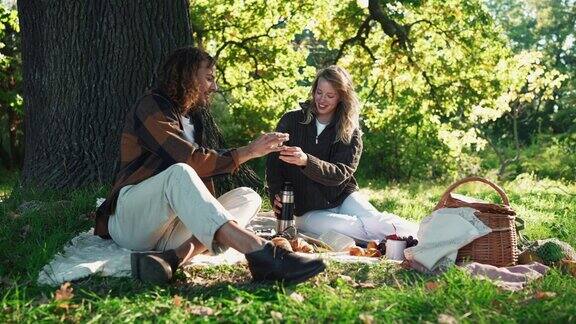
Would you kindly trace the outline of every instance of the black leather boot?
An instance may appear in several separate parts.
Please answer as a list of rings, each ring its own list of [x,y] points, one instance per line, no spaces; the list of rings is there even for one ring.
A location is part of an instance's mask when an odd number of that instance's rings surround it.
[[[245,255],[248,262],[248,266],[255,281],[273,280],[274,281],[284,281],[290,283],[295,283],[302,282],[322,272],[326,267],[322,259],[298,254],[275,246],[269,242],[262,249]]]
[[[135,252],[131,254],[131,263],[132,277],[141,281],[156,284],[164,284],[170,281],[173,275],[176,271],[180,261],[174,250],[168,250],[163,252]]]

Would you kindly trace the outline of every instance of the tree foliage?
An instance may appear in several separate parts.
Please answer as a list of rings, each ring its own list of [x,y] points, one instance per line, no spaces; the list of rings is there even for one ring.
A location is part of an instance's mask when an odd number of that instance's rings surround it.
[[[316,68],[336,63],[348,69],[352,74],[363,104],[362,119],[366,132],[364,170],[393,179],[435,176],[451,171],[475,172],[478,163],[469,153],[482,149],[486,146],[486,129],[521,104],[554,99],[554,94],[564,77],[556,71],[548,71],[540,64],[541,54],[528,52],[515,57],[507,37],[481,1],[450,0],[356,1],[300,1],[296,3],[254,0],[241,2],[221,1],[197,1],[191,8],[196,39],[219,57],[219,67],[223,104],[236,124],[230,133],[239,138],[248,138],[257,132],[270,129],[280,115],[287,110],[297,108],[297,102],[305,99]],[[530,57],[538,60],[525,62]]]
[[[556,133],[576,134],[576,0],[529,0],[525,1],[515,0],[487,0],[488,7],[508,37],[510,47],[516,53],[523,51],[536,51],[541,53],[540,65],[550,70],[556,70],[567,76],[562,86],[555,90],[552,99],[547,104],[535,103],[526,109],[523,124],[534,132],[549,131]],[[528,133],[521,137],[524,141],[529,140],[534,133]]]
[[[0,165],[10,169],[20,165],[23,157],[23,134],[21,124],[23,116],[21,89],[22,76],[21,75],[21,60],[19,48],[19,29],[17,11],[9,9],[0,4]]]
[[[190,3],[190,13],[194,42],[218,57],[219,91],[215,105],[216,117],[229,145],[243,144],[260,132],[273,129],[279,117],[286,111],[298,108],[298,102],[305,100],[317,69],[332,64],[340,65],[351,71],[363,105],[362,113],[365,147],[361,170],[369,174],[394,179],[417,177],[432,177],[459,172],[477,173],[480,161],[477,152],[491,147],[498,154],[501,166],[518,161],[520,146],[530,142],[540,133],[560,133],[569,139],[576,131],[576,69],[574,28],[576,20],[575,2],[571,0],[446,0],[359,0],[355,1],[311,0],[291,1],[265,0],[199,0]],[[3,9],[0,13],[0,70],[0,153],[7,157],[18,149],[21,138],[20,60],[18,50],[18,28],[15,11]],[[515,147],[514,154],[504,154],[507,146]],[[15,122],[9,125],[9,114]]]

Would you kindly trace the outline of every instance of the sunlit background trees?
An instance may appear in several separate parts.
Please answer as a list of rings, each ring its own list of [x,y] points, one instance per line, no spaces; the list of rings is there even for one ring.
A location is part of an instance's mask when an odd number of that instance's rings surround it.
[[[467,174],[481,174],[493,169],[501,177],[512,177],[521,172],[533,172],[540,176],[576,179],[576,75],[575,39],[576,5],[574,0],[470,0],[332,1],[328,0],[266,1],[199,0],[191,2],[190,15],[194,43],[204,47],[218,58],[218,80],[220,88],[213,109],[228,146],[244,144],[258,133],[273,129],[279,116],[307,98],[310,84],[317,69],[332,64],[338,64],[351,71],[363,104],[362,114],[365,148],[360,170],[365,176],[396,180],[445,177]],[[18,168],[22,159],[22,105],[18,29],[16,9],[4,5],[0,13],[0,163],[6,168]]]

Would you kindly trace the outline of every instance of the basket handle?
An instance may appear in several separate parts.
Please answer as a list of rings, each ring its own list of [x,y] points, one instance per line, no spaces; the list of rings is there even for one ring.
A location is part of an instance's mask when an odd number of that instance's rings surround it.
[[[472,177],[467,177],[458,181],[457,181],[447,188],[437,205],[435,206],[434,210],[440,209],[444,204],[453,190],[462,185],[469,182],[481,182],[486,184],[492,187],[500,196],[504,205],[509,207],[509,201],[508,197],[501,187],[488,180],[484,178],[475,176],[470,176]]]

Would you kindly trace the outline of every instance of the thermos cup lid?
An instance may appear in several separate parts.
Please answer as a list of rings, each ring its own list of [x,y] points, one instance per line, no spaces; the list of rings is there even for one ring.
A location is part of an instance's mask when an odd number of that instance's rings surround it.
[[[288,181],[286,181],[285,183],[284,181],[283,187],[283,191],[291,191],[293,190],[292,183]]]

